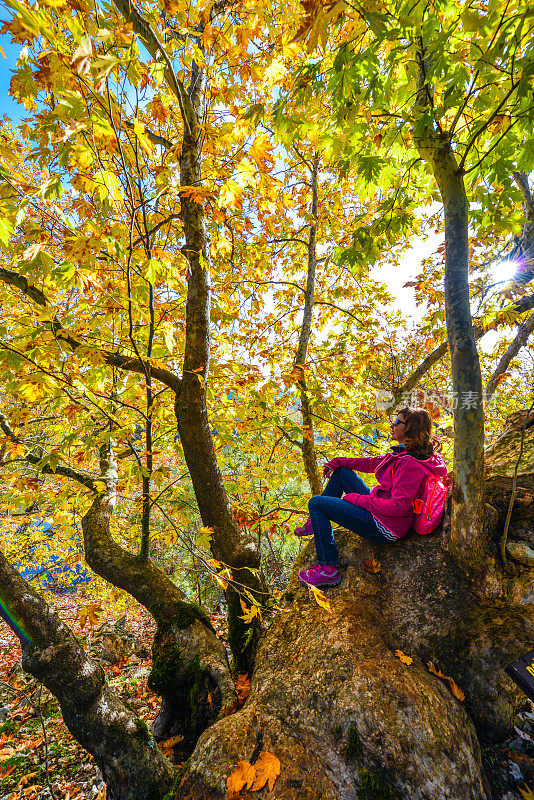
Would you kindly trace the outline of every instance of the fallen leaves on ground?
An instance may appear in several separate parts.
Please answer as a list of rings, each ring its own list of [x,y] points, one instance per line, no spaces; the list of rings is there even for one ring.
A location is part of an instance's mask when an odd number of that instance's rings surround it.
[[[400,659],[401,662],[407,665],[409,665],[413,663],[413,658],[405,654],[400,650],[395,650],[395,656]]]
[[[331,614],[331,605],[329,600],[323,592],[316,587],[308,583],[308,588],[313,595],[318,605],[323,608]]]
[[[428,668],[430,672],[449,684],[452,693],[459,701],[463,702],[465,699],[465,695],[461,688],[458,686],[452,677],[444,675],[441,671],[436,668],[433,662],[428,662]]]
[[[31,677],[23,673],[20,664],[20,644],[11,630],[0,621],[0,680],[10,685],[13,691],[7,690],[0,704],[6,707],[8,714],[6,721],[0,724],[0,796],[6,793],[6,787],[18,787],[11,800],[32,800],[40,795],[47,784],[45,752],[40,719],[35,713],[28,699],[33,699],[37,684]],[[55,792],[57,800],[83,800],[97,792],[93,800],[106,800],[105,788],[99,785],[101,778],[91,757],[73,738],[64,725],[57,701],[43,688],[40,705],[48,737],[48,779],[58,788]],[[154,621],[147,610],[132,600],[127,609],[127,626],[141,647],[146,649],[147,657],[134,655],[121,660],[120,675],[114,675],[113,665],[102,663],[107,679],[114,690],[135,707],[136,713],[150,725],[157,713],[160,701],[146,686],[151,663],[149,653],[155,628]],[[47,593],[46,598],[49,604],[71,628],[89,650],[98,646],[93,630],[86,622],[82,630],[80,614],[89,605],[101,605],[103,610],[99,623],[116,620],[121,613],[111,604],[100,603],[100,598],[86,591],[74,594],[58,595]]]
[[[366,571],[372,574],[377,574],[381,572],[381,563],[377,561],[373,558],[372,560],[363,560],[363,566]]]
[[[257,761],[253,765],[246,761],[240,761],[237,766],[227,778],[227,783],[228,795],[236,800],[235,796],[243,787],[257,791],[261,789],[267,784],[271,792],[275,782],[280,772],[281,765],[279,759],[272,754],[266,751],[262,751]]]

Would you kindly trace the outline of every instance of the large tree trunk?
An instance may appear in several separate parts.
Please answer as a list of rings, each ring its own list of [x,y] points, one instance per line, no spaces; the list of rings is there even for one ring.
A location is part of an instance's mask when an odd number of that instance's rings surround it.
[[[464,183],[448,136],[429,126],[425,116],[431,113],[432,91],[426,79],[425,51],[418,53],[418,77],[416,113],[422,112],[422,120],[416,121],[414,140],[420,155],[430,166],[440,191],[444,206],[445,238],[445,307],[447,332],[451,361],[451,379],[456,401],[454,411],[454,484],[452,510],[452,522],[448,538],[448,547],[460,566],[474,577],[483,573],[488,566],[488,547],[483,523],[484,511],[483,493],[484,479],[484,413],[481,372],[470,307],[469,279],[469,235],[468,228],[469,206]]]

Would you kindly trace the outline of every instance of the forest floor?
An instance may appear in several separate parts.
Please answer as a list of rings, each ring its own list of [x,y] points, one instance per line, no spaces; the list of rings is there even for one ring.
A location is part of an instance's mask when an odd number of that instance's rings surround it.
[[[0,622],[0,800],[106,800],[106,790],[100,772],[90,755],[79,746],[65,727],[55,698],[21,670],[19,641],[4,624]],[[102,662],[108,681],[139,716],[150,724],[155,718],[160,700],[146,687],[150,668],[150,650],[154,629],[154,622],[146,610],[132,599],[125,616],[118,621],[117,614],[109,604],[103,608],[88,590],[74,594],[46,597],[50,604],[81,639],[88,650]],[[501,744],[484,747],[484,761],[494,800],[534,800],[534,705],[527,702],[516,720],[514,735]],[[171,759],[173,740],[159,744]],[[126,642],[127,653],[122,652],[122,643]]]

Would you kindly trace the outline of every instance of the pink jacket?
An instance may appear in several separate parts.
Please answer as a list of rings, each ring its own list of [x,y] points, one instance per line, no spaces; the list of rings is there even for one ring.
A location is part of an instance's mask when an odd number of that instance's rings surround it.
[[[395,446],[392,452],[384,456],[356,458],[340,457],[335,458],[336,467],[345,467],[365,473],[374,472],[378,482],[369,495],[353,493],[347,494],[344,499],[367,510],[381,523],[400,538],[406,535],[413,522],[414,516],[412,501],[417,498],[425,478],[431,473],[444,478],[447,474],[447,468],[440,454],[435,454],[426,460],[419,460],[408,454],[403,448]]]

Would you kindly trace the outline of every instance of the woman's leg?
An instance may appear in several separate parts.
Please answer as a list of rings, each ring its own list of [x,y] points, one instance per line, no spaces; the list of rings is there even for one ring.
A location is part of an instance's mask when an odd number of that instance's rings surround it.
[[[352,469],[341,467],[334,470],[331,475],[327,484],[322,492],[322,496],[341,498],[344,493],[355,493],[369,495],[371,491],[364,482]]]
[[[361,494],[369,495],[371,491],[360,477],[352,470],[348,468],[341,467],[334,470],[331,475],[327,484],[321,496],[326,497],[341,498],[343,494],[355,492]],[[295,528],[294,532],[296,536],[306,536],[311,535],[314,531],[310,516],[303,526]]]
[[[338,498],[321,495],[312,497],[309,502],[309,510],[314,536],[318,563],[337,566],[339,561],[338,551],[334,539],[331,522],[335,522],[340,525],[368,540],[375,542],[391,541],[377,528],[372,514],[368,511]]]

